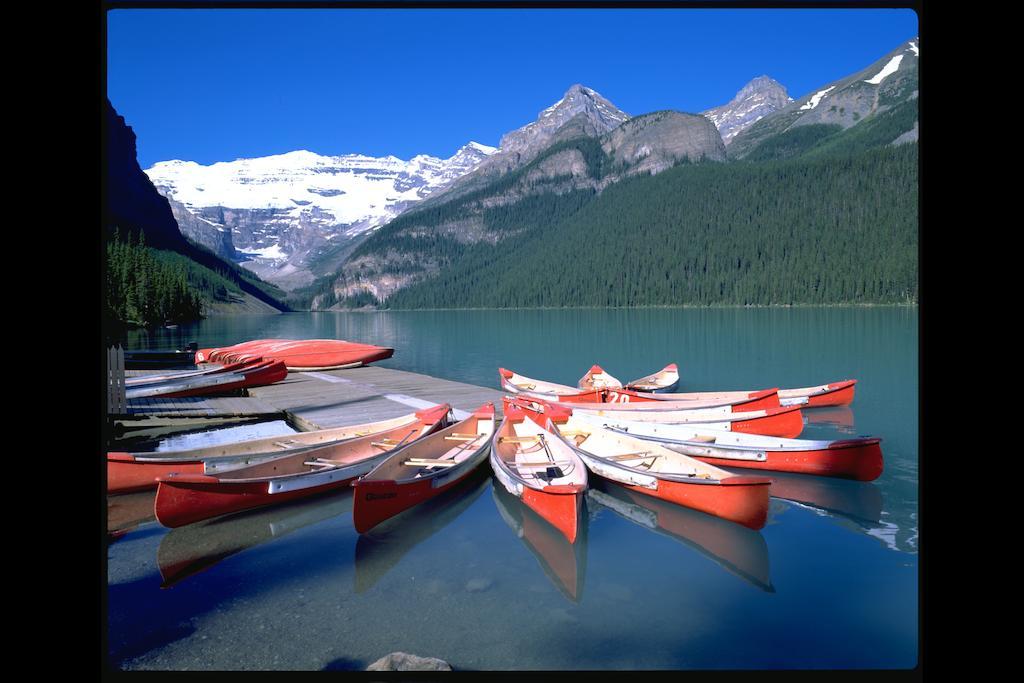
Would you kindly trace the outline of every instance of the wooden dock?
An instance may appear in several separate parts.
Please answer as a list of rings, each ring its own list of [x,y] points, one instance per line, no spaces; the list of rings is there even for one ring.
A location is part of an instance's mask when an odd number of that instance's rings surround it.
[[[147,424],[198,423],[235,418],[264,419],[285,419],[296,429],[306,431],[388,419],[443,402],[453,405],[457,418],[462,418],[487,401],[493,401],[500,416],[504,391],[446,380],[421,374],[370,365],[364,367],[315,372],[292,372],[283,380],[272,385],[245,390],[246,396],[166,399],[132,399],[127,402],[127,422],[141,420]]]

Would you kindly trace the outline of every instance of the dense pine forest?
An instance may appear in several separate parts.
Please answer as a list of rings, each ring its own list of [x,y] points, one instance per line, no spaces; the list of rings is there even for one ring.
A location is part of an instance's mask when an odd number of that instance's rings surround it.
[[[133,325],[149,327],[162,324],[194,321],[202,317],[205,302],[229,302],[241,298],[243,292],[234,281],[231,273],[219,273],[202,266],[186,256],[172,251],[147,247],[144,233],[118,230],[112,232],[106,244],[106,263],[105,312],[108,322],[117,325]]]
[[[637,176],[612,185],[599,194],[589,191],[534,196],[484,214],[487,228],[503,236],[497,243],[468,244],[434,234],[391,236],[384,229],[360,249],[385,247],[410,254],[426,249],[449,266],[433,277],[399,291],[383,304],[390,308],[533,307],[706,305],[784,305],[858,303],[905,303],[917,301],[918,148],[916,143],[857,151],[831,130],[810,130],[789,141],[802,155],[778,143],[755,161],[683,164],[653,176]],[[431,222],[457,217],[465,202],[431,208]],[[805,153],[826,142],[828,153]],[[423,213],[415,221],[425,223]]]

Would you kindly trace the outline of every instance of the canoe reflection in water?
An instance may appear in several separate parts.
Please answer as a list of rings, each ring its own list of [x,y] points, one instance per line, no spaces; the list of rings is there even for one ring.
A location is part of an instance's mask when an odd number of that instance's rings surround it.
[[[594,511],[606,508],[629,521],[678,541],[696,550],[733,574],[764,591],[774,594],[775,590],[771,582],[768,546],[760,532],[717,517],[638,493],[621,486],[595,477],[587,493],[588,503]]]
[[[544,572],[560,592],[576,604],[581,600],[586,567],[588,517],[584,498],[575,542],[571,544],[561,532],[507,491],[495,478],[492,482],[492,495],[500,516],[516,535],[535,556]]]
[[[855,422],[853,410],[850,406],[830,406],[805,410],[803,414],[809,424],[835,427],[840,433],[855,434]]]
[[[155,521],[154,506],[155,491],[145,491],[137,493],[107,497],[107,530],[108,540],[114,541],[145,522]]]
[[[490,479],[490,468],[479,467],[451,489],[429,500],[384,521],[358,536],[356,543],[355,554],[354,588],[356,593],[362,593],[371,588],[401,560],[410,550],[448,525],[474,503],[485,489]]]
[[[782,499],[810,506],[820,511],[846,518],[857,523],[878,523],[881,519],[883,500],[880,488],[872,482],[858,481],[793,473],[770,471],[763,471],[764,475],[769,477],[772,481],[769,491],[771,497]]]
[[[161,588],[169,588],[184,579],[210,568],[222,560],[254,546],[279,538],[307,526],[343,515],[351,515],[353,498],[352,490],[347,488],[317,497],[249,511],[225,517],[216,518],[173,529],[162,538],[157,553],[157,560],[162,579]]]

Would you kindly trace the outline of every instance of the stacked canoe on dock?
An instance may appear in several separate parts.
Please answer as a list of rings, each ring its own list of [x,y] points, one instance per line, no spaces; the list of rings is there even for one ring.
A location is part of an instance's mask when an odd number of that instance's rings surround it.
[[[157,373],[125,379],[125,399],[194,397],[229,393],[237,390],[268,385],[281,381],[291,372],[314,371],[356,367],[392,357],[394,352],[392,348],[333,339],[298,340],[278,339],[263,339],[245,342],[227,347],[202,349],[192,352],[162,352],[189,358],[189,362],[201,367],[195,369]],[[161,352],[147,352],[158,356]]]
[[[201,349],[196,352],[195,363],[228,363],[259,358],[281,361],[291,371],[315,371],[355,367],[390,358],[395,350],[391,348],[333,339],[298,340],[276,339],[262,339],[242,343],[227,347]]]

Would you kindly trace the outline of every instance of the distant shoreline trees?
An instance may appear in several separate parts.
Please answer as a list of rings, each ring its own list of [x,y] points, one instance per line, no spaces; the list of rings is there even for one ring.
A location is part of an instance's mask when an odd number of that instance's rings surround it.
[[[190,285],[187,266],[182,260],[160,256],[161,252],[146,247],[144,235],[140,233],[137,240],[130,234],[126,238],[116,231],[106,245],[106,315],[109,320],[131,325],[150,327],[162,324],[188,322],[200,319],[202,315],[203,300],[199,291]],[[227,290],[220,284],[221,292],[226,297]]]

